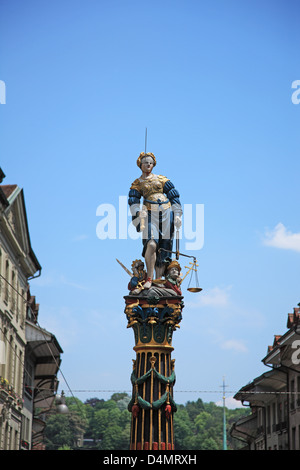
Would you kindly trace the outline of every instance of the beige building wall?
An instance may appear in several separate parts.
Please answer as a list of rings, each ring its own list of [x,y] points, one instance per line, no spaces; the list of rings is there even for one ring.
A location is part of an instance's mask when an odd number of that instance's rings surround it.
[[[0,405],[1,409],[0,422],[0,449],[9,450],[19,449],[21,422],[22,399],[25,347],[25,327],[26,305],[25,299],[26,285],[26,281],[20,272],[15,259],[2,239],[0,233],[0,350],[0,388]]]
[[[0,192],[0,450],[20,450],[21,436],[21,423],[25,421],[23,409],[23,384],[26,340],[25,331],[25,322],[26,316],[28,279],[36,273],[40,267],[31,248],[23,192],[17,185],[0,185]]]

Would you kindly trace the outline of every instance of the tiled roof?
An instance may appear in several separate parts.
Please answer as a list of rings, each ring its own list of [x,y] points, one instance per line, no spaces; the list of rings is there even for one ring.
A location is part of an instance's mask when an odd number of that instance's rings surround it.
[[[15,184],[11,185],[1,185],[0,187],[5,195],[6,198],[8,198],[14,191],[17,187],[17,185]]]

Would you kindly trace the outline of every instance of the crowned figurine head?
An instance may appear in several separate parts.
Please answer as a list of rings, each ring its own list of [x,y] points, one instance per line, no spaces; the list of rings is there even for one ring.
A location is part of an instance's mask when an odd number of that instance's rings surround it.
[[[180,278],[181,267],[178,261],[174,260],[170,262],[170,264],[166,267],[166,271],[165,275],[166,279],[176,283]]]
[[[156,159],[153,153],[147,152],[149,153],[141,152],[137,160],[137,165],[140,169],[141,167],[143,158],[150,157],[152,158],[153,162],[153,167],[156,166]]]
[[[172,260],[169,264],[166,269],[167,272],[170,272],[172,270],[177,270],[180,275],[181,269],[181,267],[177,260]]]

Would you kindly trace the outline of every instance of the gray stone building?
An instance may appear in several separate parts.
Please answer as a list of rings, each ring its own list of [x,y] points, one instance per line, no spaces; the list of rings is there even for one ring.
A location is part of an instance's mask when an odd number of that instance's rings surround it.
[[[61,349],[54,335],[42,329],[38,323],[38,313],[39,307],[30,293],[29,283],[31,279],[41,274],[41,267],[35,255],[31,245],[23,190],[15,184],[11,185],[0,185],[0,450],[12,450],[41,448],[42,439],[41,435],[44,425],[40,419],[35,416],[37,409],[41,412],[52,407],[58,385],[57,378],[60,362]],[[5,176],[0,168],[0,184]]]
[[[293,313],[288,314],[287,325],[288,330],[282,335],[275,335],[273,343],[268,349],[267,355],[261,360],[269,370],[240,389],[235,398],[251,408],[251,415],[241,419],[233,425],[230,432],[232,436],[245,442],[245,449],[254,450],[300,450],[300,309],[295,307]]]

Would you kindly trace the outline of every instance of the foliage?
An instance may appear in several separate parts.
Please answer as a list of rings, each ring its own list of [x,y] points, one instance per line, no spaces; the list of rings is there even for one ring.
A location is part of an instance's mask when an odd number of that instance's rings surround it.
[[[130,438],[131,414],[126,408],[131,398],[125,393],[114,393],[108,401],[102,399],[92,398],[83,403],[79,399],[67,398],[66,402],[70,412],[66,415],[52,415],[47,419],[46,433],[46,448],[50,450],[57,449],[75,449],[82,445],[86,448],[108,450],[128,450]],[[184,405],[178,405],[177,411],[174,415],[174,426],[175,446],[176,450],[221,450],[223,446],[223,408],[211,403],[204,403],[200,398],[195,402],[188,402]],[[227,448],[235,450],[241,447],[242,443],[232,438],[229,433],[232,424],[247,413],[247,409],[239,409],[231,410],[226,408],[227,438]]]
[[[179,405],[177,413],[174,414],[174,424],[175,446],[176,450],[221,450],[223,447],[223,407],[218,406],[212,402],[204,404],[200,398],[195,402],[187,402],[186,405]],[[227,449],[235,450],[243,446],[241,442],[231,437],[229,432],[233,422],[237,421],[242,416],[247,414],[247,409],[236,409],[232,410],[225,408],[226,416]]]
[[[90,424],[89,429],[86,435],[96,443],[97,443],[95,447],[99,449],[112,450],[117,449],[124,450],[128,449],[130,434],[130,430],[131,414],[124,407],[124,397],[121,397],[119,401],[112,398],[106,402],[99,404],[94,407],[93,412],[90,416]]]
[[[66,398],[66,404],[69,410],[69,414],[51,414],[46,421],[45,438],[46,448],[50,450],[66,449],[67,448],[73,449],[77,447],[88,425],[87,412],[86,406],[77,398]]]

